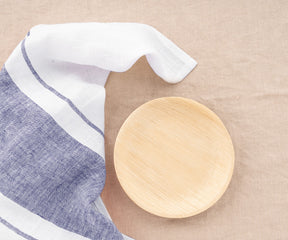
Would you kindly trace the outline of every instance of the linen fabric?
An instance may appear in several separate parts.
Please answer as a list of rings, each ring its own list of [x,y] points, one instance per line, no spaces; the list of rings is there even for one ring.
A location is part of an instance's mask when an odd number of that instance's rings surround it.
[[[196,61],[189,56],[155,29],[147,25],[132,23],[72,23],[53,25],[37,25],[30,30],[24,40],[20,42],[3,67],[0,74],[0,214],[1,228],[6,227],[14,232],[9,232],[9,239],[39,239],[43,240],[117,239],[131,239],[119,232],[113,223],[100,197],[105,181],[104,120],[105,84],[110,71],[122,72],[128,70],[140,57],[145,55],[154,72],[169,83],[180,82],[196,65]]]

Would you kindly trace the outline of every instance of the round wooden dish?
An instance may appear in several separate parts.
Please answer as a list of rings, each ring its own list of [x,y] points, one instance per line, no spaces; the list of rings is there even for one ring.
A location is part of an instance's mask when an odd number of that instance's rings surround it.
[[[171,218],[181,218],[195,215],[209,208],[221,197],[230,182],[234,165],[234,152],[232,142],[228,132],[219,117],[205,106],[189,99],[174,97],[166,97],[153,100],[144,104],[135,110],[125,121],[118,134],[115,145],[114,154],[115,169],[120,183],[126,193],[138,206],[151,213],[159,216]]]

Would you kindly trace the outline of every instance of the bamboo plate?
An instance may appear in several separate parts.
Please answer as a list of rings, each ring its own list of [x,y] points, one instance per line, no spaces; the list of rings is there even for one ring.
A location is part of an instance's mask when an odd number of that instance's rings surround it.
[[[159,216],[171,218],[181,218],[195,215],[209,208],[221,197],[230,182],[234,165],[234,152],[232,142],[228,132],[219,117],[205,106],[189,99],[174,97],[156,99],[146,103],[135,110],[125,121],[118,134],[115,145],[114,158],[116,173],[120,183],[126,193],[138,206],[151,213]]]

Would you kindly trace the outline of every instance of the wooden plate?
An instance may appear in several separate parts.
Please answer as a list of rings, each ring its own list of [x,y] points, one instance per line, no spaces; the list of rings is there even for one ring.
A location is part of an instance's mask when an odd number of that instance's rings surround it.
[[[118,134],[115,145],[114,154],[115,169],[120,183],[126,193],[138,206],[151,213],[159,216],[171,218],[180,218],[192,216],[205,210],[214,204],[222,195],[230,182],[234,165],[234,152],[232,142],[228,132],[219,117],[205,106],[189,99],[174,97],[167,97],[150,101],[137,108],[125,121]]]

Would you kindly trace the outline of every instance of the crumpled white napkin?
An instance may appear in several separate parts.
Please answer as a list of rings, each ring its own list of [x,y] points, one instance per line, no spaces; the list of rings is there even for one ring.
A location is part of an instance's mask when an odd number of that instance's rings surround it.
[[[105,84],[110,71],[121,72],[128,70],[141,56],[145,55],[154,72],[169,83],[178,83],[197,65],[194,60],[154,28],[148,25],[133,23],[70,23],[53,25],[38,25],[32,28],[25,38],[15,49],[3,67],[0,77],[0,150],[0,221],[4,224],[0,229],[10,239],[39,239],[43,240],[100,239],[123,239],[128,237],[119,233],[112,221],[100,197],[105,182],[104,143],[104,120]],[[6,234],[3,226],[9,227]]]

